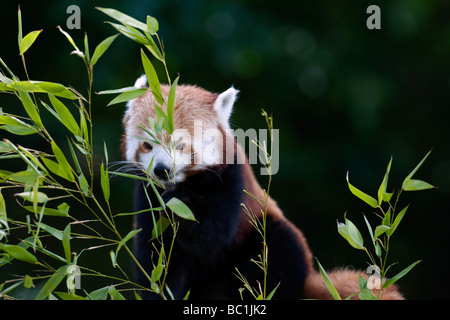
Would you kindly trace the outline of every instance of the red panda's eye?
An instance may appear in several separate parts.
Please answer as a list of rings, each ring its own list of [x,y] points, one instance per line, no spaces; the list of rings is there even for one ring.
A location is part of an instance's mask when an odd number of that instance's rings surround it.
[[[179,144],[174,148],[179,151],[180,151],[184,150],[185,146],[185,143],[181,143]]]
[[[151,151],[153,147],[152,146],[149,142],[144,142],[143,145],[144,149],[148,151]]]

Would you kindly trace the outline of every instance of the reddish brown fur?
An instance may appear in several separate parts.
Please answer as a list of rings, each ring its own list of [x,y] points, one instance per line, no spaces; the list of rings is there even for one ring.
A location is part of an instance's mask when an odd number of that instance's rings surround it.
[[[350,299],[354,300],[359,300],[358,294],[359,292],[359,275],[362,275],[366,279],[368,278],[368,274],[363,271],[356,271],[344,269],[328,273],[329,278],[339,293],[343,300],[351,295],[356,294],[355,296]],[[327,288],[321,274],[317,272],[313,272],[307,277],[304,289],[305,298],[310,299],[330,300],[332,297]],[[398,287],[396,285],[392,285],[383,291],[382,300],[403,300],[404,298],[402,294],[398,291]],[[371,289],[372,293],[377,297],[380,291],[376,289]]]

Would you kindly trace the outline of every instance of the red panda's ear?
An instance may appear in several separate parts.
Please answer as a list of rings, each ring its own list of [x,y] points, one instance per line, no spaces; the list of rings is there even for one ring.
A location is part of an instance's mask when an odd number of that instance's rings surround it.
[[[223,125],[225,129],[229,128],[229,119],[232,112],[233,106],[239,92],[239,91],[232,87],[227,90],[219,95],[218,96],[214,103],[214,108],[217,113],[219,122]]]

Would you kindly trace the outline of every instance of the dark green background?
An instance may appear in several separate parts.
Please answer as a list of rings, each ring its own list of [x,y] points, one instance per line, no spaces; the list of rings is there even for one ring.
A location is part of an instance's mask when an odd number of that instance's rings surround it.
[[[362,211],[375,223],[370,208],[349,193],[345,179],[347,170],[354,185],[375,196],[389,160],[394,157],[388,191],[400,186],[404,178],[429,150],[434,152],[415,177],[439,186],[438,190],[404,194],[401,206],[412,205],[392,240],[390,262],[398,261],[399,265],[391,269],[393,274],[418,259],[424,260],[399,284],[407,299],[441,299],[450,297],[445,284],[449,250],[450,136],[449,122],[450,56],[450,3],[446,1],[391,0],[387,1],[250,1],[165,0],[161,1],[21,1],[24,34],[37,29],[44,30],[25,57],[31,79],[52,81],[71,85],[84,94],[87,87],[87,77],[81,59],[68,55],[73,49],[55,27],[60,24],[66,31],[67,7],[74,3],[81,8],[81,30],[69,31],[81,49],[84,33],[88,34],[92,51],[99,42],[117,32],[104,22],[108,18],[93,7],[112,7],[143,21],[148,13],[158,19],[172,78],[180,74],[180,83],[196,84],[211,91],[220,92],[233,85],[241,91],[232,118],[234,128],[265,128],[264,119],[260,115],[261,107],[273,114],[275,127],[280,129],[280,169],[274,178],[271,193],[285,213],[304,233],[314,254],[327,269],[344,266],[365,268],[366,254],[350,247],[337,232],[336,219],[342,221],[344,213],[362,230],[369,247],[369,241],[362,216]],[[143,71],[140,63],[139,46],[121,35],[95,67],[94,91],[130,86]],[[94,106],[98,159],[101,159],[103,139],[108,144],[110,162],[120,160],[121,117],[124,105],[105,108],[111,97],[95,96]],[[21,78],[25,78],[17,48],[17,2],[3,0],[0,9],[0,56]],[[113,178],[113,206],[117,212],[130,211],[132,204],[132,182]],[[368,30],[366,9],[372,3],[381,7],[381,30]],[[6,112],[14,113],[20,106],[16,100],[7,100],[2,94],[0,104]],[[41,140],[33,136],[15,141],[30,147],[37,147]],[[123,220],[125,233],[131,226],[131,220]],[[109,260],[107,253],[98,263]],[[0,137],[12,137],[1,131]]]

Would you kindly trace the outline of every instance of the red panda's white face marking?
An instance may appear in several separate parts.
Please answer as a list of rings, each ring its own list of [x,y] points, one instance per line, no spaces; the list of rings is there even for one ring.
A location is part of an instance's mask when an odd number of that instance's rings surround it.
[[[129,102],[123,120],[124,130],[123,151],[126,159],[155,176],[164,184],[183,181],[190,172],[203,170],[212,165],[223,163],[224,145],[223,135],[229,127],[229,119],[238,91],[232,87],[221,94],[214,94],[195,86],[178,85],[176,91],[174,110],[174,131],[172,135],[157,135],[153,132],[163,144],[158,144],[151,140],[151,136],[143,130],[141,126],[151,131],[149,123],[149,117],[156,119],[154,106],[155,100],[150,90],[144,95]],[[145,75],[136,81],[135,87],[144,87],[146,83]],[[162,84],[161,89],[164,97],[167,98],[170,87]]]

